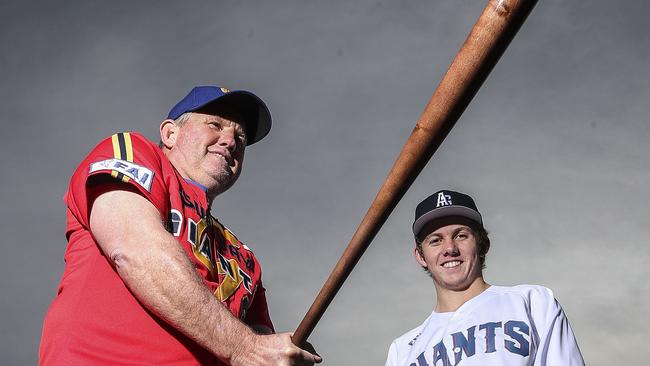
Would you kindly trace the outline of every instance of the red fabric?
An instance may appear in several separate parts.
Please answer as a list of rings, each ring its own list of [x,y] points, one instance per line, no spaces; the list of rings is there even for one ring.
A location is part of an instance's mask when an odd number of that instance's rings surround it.
[[[219,365],[219,361],[200,346],[145,309],[128,289],[94,240],[89,230],[89,209],[93,198],[102,192],[127,185],[152,202],[193,263],[204,282],[233,314],[249,324],[260,324],[273,328],[268,312],[261,276],[261,268],[253,253],[226,228],[211,216],[205,193],[199,185],[185,180],[179,175],[157,146],[136,133],[124,133],[119,140],[109,138],[101,142],[78,167],[73,176],[64,199],[67,206],[67,230],[68,244],[65,255],[66,266],[57,294],[46,315],[39,354],[39,364],[47,365]],[[96,162],[106,162],[107,168],[97,169]],[[114,163],[126,168],[114,170],[108,168]],[[128,161],[122,163],[111,160],[116,158]],[[153,172],[153,177],[147,177],[147,169]],[[123,177],[130,172],[136,174],[129,178]]]

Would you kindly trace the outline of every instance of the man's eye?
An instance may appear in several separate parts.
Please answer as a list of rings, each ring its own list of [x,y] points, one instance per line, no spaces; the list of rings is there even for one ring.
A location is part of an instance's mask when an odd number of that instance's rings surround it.
[[[212,122],[208,124],[210,125],[209,126],[214,129],[221,130],[222,128],[221,124],[220,124],[217,122]]]
[[[440,238],[434,238],[429,241],[430,245],[436,245],[440,244],[441,240]]]

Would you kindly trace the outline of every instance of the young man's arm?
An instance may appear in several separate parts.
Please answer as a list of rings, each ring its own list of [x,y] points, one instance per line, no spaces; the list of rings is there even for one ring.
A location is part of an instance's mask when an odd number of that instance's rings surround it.
[[[140,301],[151,311],[226,362],[232,365],[291,365],[301,361],[311,363],[322,361],[319,357],[292,345],[289,334],[259,335],[237,319],[220,303],[203,283],[186,254],[175,238],[165,230],[158,211],[152,203],[137,193],[127,190],[115,190],[101,194],[94,201],[90,215],[90,226],[93,236],[124,282]]]
[[[534,366],[548,366],[555,365],[578,366],[584,366],[584,361],[573,332],[566,316],[558,301],[554,297],[552,291],[544,287],[538,286],[538,291],[532,293],[532,298],[536,306],[541,311],[535,312],[537,315],[536,321],[539,321],[538,330],[540,337],[540,343],[535,357]]]

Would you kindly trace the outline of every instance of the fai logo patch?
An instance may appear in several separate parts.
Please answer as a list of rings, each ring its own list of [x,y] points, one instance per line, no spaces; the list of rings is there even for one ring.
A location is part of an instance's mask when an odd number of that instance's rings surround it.
[[[128,177],[144,188],[149,192],[150,192],[154,174],[150,169],[143,167],[131,162],[119,159],[109,159],[104,161],[96,162],[91,164],[89,173],[91,173],[103,170],[111,170],[122,174]]]
[[[448,206],[452,205],[451,195],[447,195],[443,192],[439,192],[437,198],[436,208],[438,208],[444,206]]]

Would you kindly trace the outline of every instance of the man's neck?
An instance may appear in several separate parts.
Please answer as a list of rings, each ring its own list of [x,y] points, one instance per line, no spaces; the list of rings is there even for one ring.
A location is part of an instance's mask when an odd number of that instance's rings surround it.
[[[477,296],[491,286],[485,282],[482,277],[477,277],[470,285],[468,288],[461,290],[455,290],[442,288],[436,285],[437,301],[435,312],[451,312],[455,311],[468,301]]]
[[[176,171],[186,180],[201,187],[204,191],[206,193],[207,201],[211,204],[216,197],[220,193],[211,191],[209,188],[198,182],[192,179],[183,167],[182,161],[182,156],[178,156],[178,154],[173,154],[170,149],[165,148],[161,148],[162,151]]]

